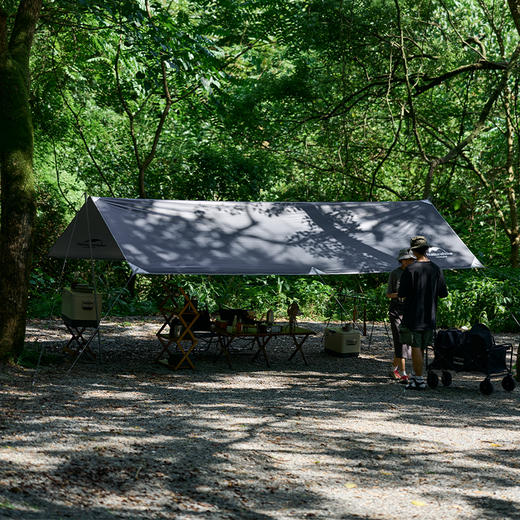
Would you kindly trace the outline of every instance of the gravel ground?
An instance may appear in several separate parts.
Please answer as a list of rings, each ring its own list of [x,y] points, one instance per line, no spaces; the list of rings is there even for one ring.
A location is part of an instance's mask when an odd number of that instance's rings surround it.
[[[488,397],[479,394],[480,374],[455,374],[452,387],[409,392],[388,377],[391,348],[383,325],[374,326],[372,339],[364,338],[360,358],[335,358],[323,354],[320,323],[304,323],[319,333],[304,346],[309,366],[298,355],[289,363],[290,344],[279,340],[269,348],[271,368],[261,359],[251,363],[252,353],[246,344],[233,353],[231,370],[222,357],[215,362],[212,349],[193,354],[196,370],[184,369],[175,372],[152,361],[160,350],[155,334],[160,324],[156,318],[111,321],[103,326],[101,344],[102,364],[81,359],[69,372],[70,361],[34,370],[5,366],[0,373],[0,518],[35,519],[294,519],[445,519],[520,518],[520,418],[518,391],[506,393],[496,378],[494,393]],[[38,321],[28,325],[28,341],[51,352],[61,349],[66,335],[58,321]],[[496,340],[518,344],[518,335],[499,335]]]

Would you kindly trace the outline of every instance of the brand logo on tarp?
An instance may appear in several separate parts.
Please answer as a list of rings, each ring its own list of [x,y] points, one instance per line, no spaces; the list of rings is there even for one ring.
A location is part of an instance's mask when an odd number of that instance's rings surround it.
[[[87,240],[80,242],[77,243],[78,246],[84,248],[88,248],[88,249],[92,248],[96,248],[107,247],[105,243],[100,239],[90,239],[92,240]]]
[[[454,253],[450,251],[448,251],[440,247],[430,247],[427,253],[429,257],[440,258],[446,258],[453,255]]]

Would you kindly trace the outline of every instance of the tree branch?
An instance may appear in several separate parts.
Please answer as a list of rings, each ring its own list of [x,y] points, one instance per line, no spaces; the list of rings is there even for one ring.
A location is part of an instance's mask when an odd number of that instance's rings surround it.
[[[492,108],[499,96],[506,86],[509,78],[509,71],[515,66],[520,54],[520,42],[512,55],[507,68],[503,73],[500,82],[491,95],[481,111],[478,121],[472,131],[462,140],[448,151],[443,157],[435,159],[431,161],[427,177],[427,181],[425,185],[425,195],[430,193],[433,174],[437,166],[448,162],[461,154],[468,144],[470,144],[483,130]]]
[[[466,162],[468,166],[477,176],[489,195],[491,202],[496,211],[500,221],[507,236],[511,238],[512,230],[508,226],[505,216],[500,206],[500,203],[494,193],[494,189],[493,188],[485,176],[473,163],[463,152],[461,156]]]
[[[370,187],[369,200],[372,200],[373,195],[373,191],[376,185],[376,178],[379,171],[391,154],[399,139],[404,113],[404,107],[402,107],[397,130],[394,135],[393,141],[384,156],[381,160],[376,166],[371,176],[372,180]]]
[[[119,99],[124,111],[127,115],[129,122],[129,129],[135,158],[138,170],[141,171],[141,159],[139,155],[139,148],[135,132],[134,115],[130,109],[123,95],[119,72],[119,62],[121,50],[122,36],[120,36],[117,48],[114,66],[115,77],[116,83],[116,87]]]
[[[416,88],[415,91],[414,96],[418,96],[438,85],[454,77],[467,72],[471,72],[481,70],[505,70],[508,66],[508,62],[492,62],[482,60],[478,62],[464,65],[435,78],[430,78],[427,84]]]
[[[398,30],[399,30],[401,56],[403,60],[405,79],[409,109],[412,122],[412,129],[420,153],[425,161],[430,162],[424,150],[417,126],[417,122],[412,94],[412,88],[410,82],[410,78],[407,58],[404,45],[404,34],[401,22],[401,12],[399,2],[399,0],[394,0],[396,9]]]
[[[309,167],[317,171],[329,174],[338,171],[334,166],[326,168],[317,165],[293,156],[290,152],[279,150],[274,149],[269,147],[263,147],[267,150],[274,153],[283,154],[290,157],[291,160],[306,167]],[[381,189],[393,194],[401,200],[405,198],[399,193],[395,190],[388,186],[378,183],[374,183],[374,186]],[[350,173],[349,176],[354,179],[365,184],[371,184],[372,180],[368,180],[364,177],[357,176]]]
[[[520,35],[520,1],[518,0],[508,0],[508,3],[511,14],[518,34]]]
[[[172,99],[169,90],[166,71],[165,61],[162,58],[161,63],[163,90],[166,101],[154,134],[154,137],[151,149],[147,156],[144,160],[140,168],[139,175],[139,183],[140,197],[145,198],[144,174],[147,168],[150,164],[155,156],[159,140],[172,103]]]

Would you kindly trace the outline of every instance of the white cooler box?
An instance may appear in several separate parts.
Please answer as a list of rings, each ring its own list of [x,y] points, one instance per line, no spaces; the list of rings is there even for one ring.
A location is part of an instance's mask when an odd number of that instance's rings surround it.
[[[361,335],[359,331],[355,330],[345,330],[339,327],[337,328],[326,328],[324,334],[324,344],[325,352],[332,355],[343,357],[355,357],[359,356],[361,343]]]
[[[74,325],[85,326],[96,326],[101,318],[102,298],[99,294],[95,297],[91,289],[73,289],[65,287],[62,293],[62,302],[61,313],[63,317]]]

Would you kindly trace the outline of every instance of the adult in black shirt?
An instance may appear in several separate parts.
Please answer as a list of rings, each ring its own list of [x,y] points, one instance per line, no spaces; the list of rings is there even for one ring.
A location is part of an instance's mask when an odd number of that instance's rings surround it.
[[[399,298],[404,298],[403,318],[401,328],[401,341],[412,345],[412,363],[415,374],[408,384],[406,389],[423,389],[427,387],[422,377],[423,369],[423,350],[433,343],[433,333],[436,326],[436,312],[438,298],[446,297],[448,293],[442,270],[426,256],[429,247],[425,236],[417,236],[412,238],[410,248],[416,258],[416,262],[407,267],[402,274],[398,294]]]

